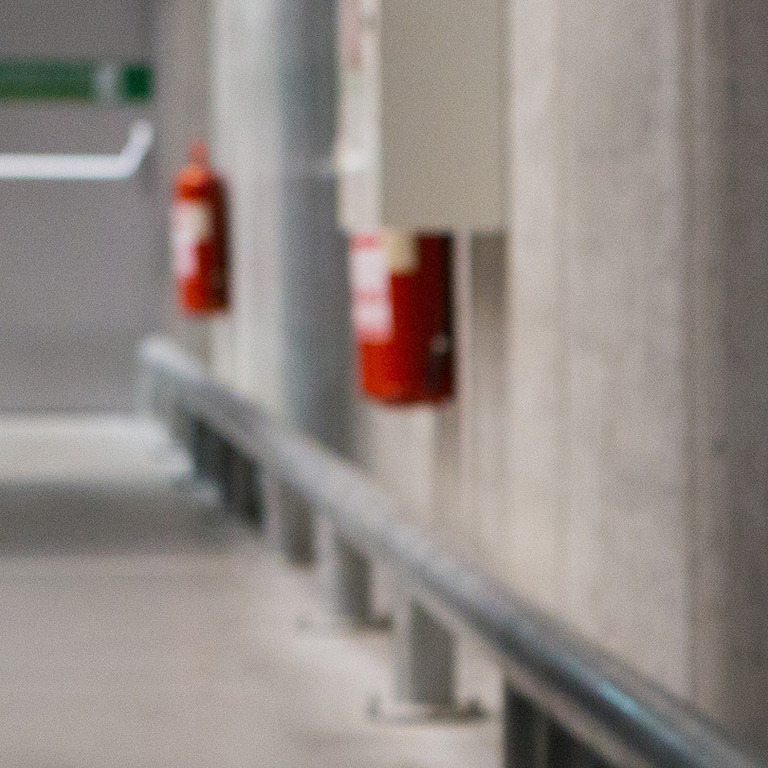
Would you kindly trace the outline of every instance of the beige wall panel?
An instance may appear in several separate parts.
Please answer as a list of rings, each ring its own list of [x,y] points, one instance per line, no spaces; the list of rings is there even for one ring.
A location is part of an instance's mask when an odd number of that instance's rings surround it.
[[[503,45],[501,0],[380,0],[380,163],[381,225],[397,228],[470,228],[488,231],[503,229],[502,212],[503,191],[501,66]]]

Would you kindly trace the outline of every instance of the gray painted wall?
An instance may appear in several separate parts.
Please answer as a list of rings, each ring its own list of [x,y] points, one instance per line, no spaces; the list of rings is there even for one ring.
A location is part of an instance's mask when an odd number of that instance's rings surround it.
[[[129,182],[42,182],[0,181],[0,251],[5,262],[0,297],[0,330],[3,358],[0,368],[0,409],[7,411],[52,409],[63,410],[96,410],[129,409],[134,402],[134,350],[139,338],[157,327],[161,299],[159,250],[160,226],[157,209],[157,178],[152,164]],[[74,3],[11,0],[0,7],[0,53],[3,57],[104,58],[120,61],[152,58],[152,4],[146,0],[78,0]],[[0,108],[0,151],[115,153],[125,144],[132,121],[140,117],[152,117],[152,109],[112,105],[5,103]]]

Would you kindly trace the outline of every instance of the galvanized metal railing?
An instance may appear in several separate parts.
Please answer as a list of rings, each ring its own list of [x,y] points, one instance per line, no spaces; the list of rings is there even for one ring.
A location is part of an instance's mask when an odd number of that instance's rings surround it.
[[[494,653],[504,677],[503,765],[521,768],[572,766],[641,766],[656,768],[762,768],[768,766],[732,745],[713,723],[607,654],[577,638],[481,570],[404,521],[397,502],[356,468],[305,436],[269,417],[263,410],[224,385],[208,377],[201,366],[162,340],[149,340],[141,349],[143,398],[157,416],[164,418],[190,451],[196,471],[219,485],[227,503],[250,517],[266,516],[280,549],[293,561],[310,562],[314,549],[312,518],[322,517],[327,535],[323,553],[333,579],[332,606],[339,618],[358,625],[373,621],[370,590],[371,564],[380,560],[395,568],[402,582],[393,624],[395,696],[409,716],[450,716],[458,711],[453,688],[454,632],[470,630]]]

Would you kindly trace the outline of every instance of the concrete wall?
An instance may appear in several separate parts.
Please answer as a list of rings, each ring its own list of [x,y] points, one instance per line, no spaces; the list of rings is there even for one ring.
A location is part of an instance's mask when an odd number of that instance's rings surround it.
[[[688,0],[679,3],[602,0],[510,0],[508,4],[508,184],[506,236],[459,234],[454,274],[458,344],[458,397],[446,408],[397,411],[355,400],[351,450],[362,465],[411,504],[418,519],[452,537],[518,590],[759,745],[767,742],[768,708],[765,514],[768,479],[768,280],[767,243],[768,121],[763,84],[768,74],[768,15],[758,1]],[[278,0],[217,0],[214,21],[215,155],[229,174],[234,193],[236,298],[233,314],[213,331],[216,370],[277,412],[310,425],[318,409],[347,411],[348,367],[327,363],[346,354],[344,301],[338,289],[344,262],[320,192],[299,205],[285,181],[312,156],[322,168],[329,136],[311,150],[299,150],[314,109],[327,120],[326,104],[306,94],[313,77],[297,77],[303,65],[327,71],[329,3],[308,5]],[[316,230],[324,262],[299,259]],[[296,374],[318,345],[330,354]],[[341,439],[326,422],[312,428],[330,442]],[[313,210],[299,232],[290,217]],[[312,338],[304,311],[325,334]],[[311,43],[305,24],[309,21],[323,33]]]

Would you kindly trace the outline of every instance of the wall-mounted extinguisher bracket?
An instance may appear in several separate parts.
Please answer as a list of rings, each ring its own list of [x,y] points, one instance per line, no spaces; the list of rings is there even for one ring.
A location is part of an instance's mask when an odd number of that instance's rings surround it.
[[[363,394],[380,401],[393,404],[437,403],[451,396],[453,388],[450,283],[451,236],[441,233],[407,233],[383,230],[374,232],[353,234],[350,239],[350,281],[352,296],[353,325],[356,339],[359,385]]]
[[[173,270],[178,308],[184,315],[201,316],[225,310],[227,305],[227,231],[225,191],[221,180],[210,167],[206,144],[196,141],[189,146],[188,163],[176,176],[174,181],[171,230],[173,258]]]

